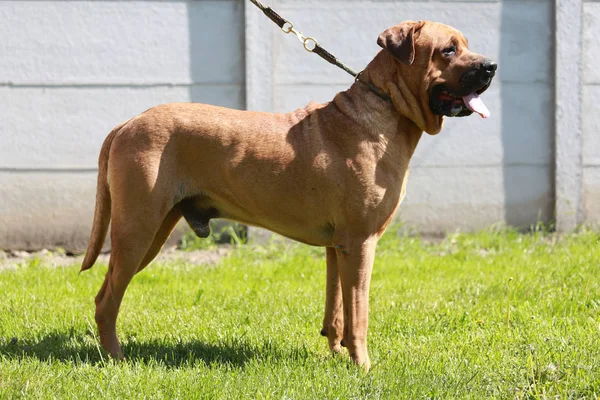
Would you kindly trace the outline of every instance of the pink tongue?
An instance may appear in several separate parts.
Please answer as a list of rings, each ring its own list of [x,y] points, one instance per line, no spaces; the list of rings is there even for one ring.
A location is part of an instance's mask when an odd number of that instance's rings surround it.
[[[478,94],[474,92],[472,94],[462,97],[465,104],[470,110],[479,114],[483,118],[487,118],[491,115],[490,112],[483,102]]]

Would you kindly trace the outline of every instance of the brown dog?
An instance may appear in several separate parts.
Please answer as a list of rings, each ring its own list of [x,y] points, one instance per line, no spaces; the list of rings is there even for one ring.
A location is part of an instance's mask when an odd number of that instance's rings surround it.
[[[497,64],[468,50],[466,38],[455,29],[438,23],[408,21],[384,31],[377,41],[383,49],[365,69],[360,80],[326,104],[312,104],[288,114],[276,114],[241,111],[199,104],[167,104],[150,109],[114,129],[105,140],[100,154],[96,207],[90,242],[81,270],[89,269],[97,258],[111,221],[112,252],[105,280],[96,298],[96,320],[102,345],[114,357],[123,358],[116,332],[116,319],[124,293],[133,276],[152,261],[182,216],[200,237],[209,235],[208,223],[211,218],[226,218],[265,228],[307,244],[326,247],[327,261],[326,305],[322,332],[334,353],[346,345],[353,360],[368,369],[370,365],[366,342],[367,338],[369,287],[376,245],[404,196],[410,160],[423,131],[435,135],[441,130],[444,116],[464,116],[476,111],[485,117],[488,113],[478,95],[488,88]]]

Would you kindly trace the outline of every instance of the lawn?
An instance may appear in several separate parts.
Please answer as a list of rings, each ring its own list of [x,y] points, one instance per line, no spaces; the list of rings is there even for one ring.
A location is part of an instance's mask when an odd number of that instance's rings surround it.
[[[201,265],[171,261],[156,262],[134,278],[125,297],[117,326],[128,361],[118,363],[107,359],[96,338],[93,299],[100,286],[107,267],[103,263],[80,275],[76,264],[54,267],[36,260],[0,270],[0,398],[273,398],[277,399],[428,398],[578,398],[596,399],[600,394],[600,234],[588,231],[561,237],[546,233],[522,234],[491,229],[475,234],[456,234],[436,243],[389,232],[379,244],[371,289],[369,348],[373,366],[367,375],[350,363],[346,354],[334,358],[328,351],[326,340],[319,335],[324,305],[325,271],[324,249],[279,241],[260,246],[239,246],[215,264]]]

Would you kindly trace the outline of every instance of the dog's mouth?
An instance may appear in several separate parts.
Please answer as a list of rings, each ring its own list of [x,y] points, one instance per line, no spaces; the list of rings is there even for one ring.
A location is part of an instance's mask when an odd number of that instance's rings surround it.
[[[430,96],[430,108],[433,113],[438,115],[442,115],[450,117],[462,117],[471,115],[474,112],[478,114],[483,118],[489,118],[490,112],[479,95],[485,92],[491,83],[491,79],[476,90],[468,91],[464,94],[460,94],[452,91],[444,84],[437,85],[432,90]]]

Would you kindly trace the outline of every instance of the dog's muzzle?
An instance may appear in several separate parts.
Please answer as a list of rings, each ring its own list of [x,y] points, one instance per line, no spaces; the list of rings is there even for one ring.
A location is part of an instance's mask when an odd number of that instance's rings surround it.
[[[435,86],[430,93],[430,109],[434,114],[452,117],[459,117],[468,116],[475,112],[479,114],[484,118],[489,117],[489,111],[479,96],[489,87],[497,69],[497,64],[489,59],[486,59],[477,66],[463,73],[459,79],[459,88],[456,90],[452,90],[443,84]]]

